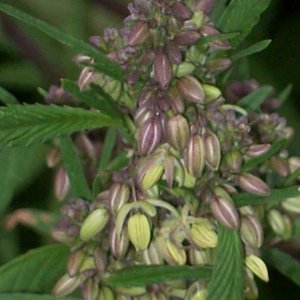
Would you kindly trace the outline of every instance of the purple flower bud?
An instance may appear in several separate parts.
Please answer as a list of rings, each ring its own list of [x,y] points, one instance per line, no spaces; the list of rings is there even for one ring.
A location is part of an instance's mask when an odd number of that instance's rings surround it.
[[[267,196],[270,192],[270,190],[266,183],[264,182],[259,178],[249,173],[244,173],[238,177],[238,183],[241,188],[248,193],[260,196]]]
[[[181,78],[177,81],[176,86],[181,95],[187,100],[194,103],[204,104],[205,97],[205,93],[201,84],[195,77],[191,76],[186,76]]]
[[[185,108],[184,102],[176,87],[174,87],[170,89],[168,93],[168,98],[172,109],[175,115],[176,114],[183,113]]]
[[[136,126],[140,128],[141,127],[151,118],[154,117],[154,113],[153,112],[148,106],[143,106],[145,107],[140,107],[136,112],[134,118],[134,119]]]
[[[149,34],[149,30],[147,24],[143,22],[138,22],[132,29],[129,35],[128,40],[128,45],[134,46],[144,43],[147,39]]]
[[[57,172],[55,176],[54,183],[54,192],[57,199],[61,201],[62,200],[67,196],[70,191],[71,188],[69,178],[67,174],[63,168],[60,168]]]
[[[89,39],[89,41],[93,46],[102,50],[102,51],[106,51],[107,49],[107,47],[102,37],[100,36],[91,36]]]
[[[156,55],[156,56],[154,64],[154,73],[156,81],[160,84],[160,86],[164,89],[167,87],[170,82],[172,78],[172,67],[170,62],[166,54],[161,51],[159,51]]]
[[[217,58],[212,60],[211,59],[208,63],[207,61],[206,67],[209,72],[216,74],[220,73],[226,70],[230,67],[232,63],[230,59],[224,58]]]
[[[182,55],[179,47],[171,44],[167,49],[168,55],[169,58],[172,63],[176,64],[180,64],[182,61]]]
[[[237,211],[230,197],[223,189],[219,188],[217,188],[215,192],[217,193],[211,197],[210,202],[210,206],[213,213],[216,218],[221,224],[230,229],[237,229],[239,226],[239,216]]]
[[[273,170],[279,174],[280,176],[285,177],[289,175],[289,170],[287,162],[283,159],[279,157],[272,157],[270,161],[271,166]]]
[[[162,128],[161,123],[158,117],[153,117],[155,118],[151,118],[147,121],[145,123],[141,128],[139,131],[138,138],[138,147],[140,155],[144,156],[151,153],[156,149],[160,142],[162,138]]]
[[[128,202],[130,195],[130,190],[127,184],[118,183],[114,183],[111,187],[110,190],[110,194],[109,196],[110,200],[109,205],[110,203],[110,211],[115,215],[116,215],[122,206]]]
[[[181,21],[189,20],[192,14],[189,8],[184,5],[183,3],[177,2],[171,7],[171,12],[173,16],[177,19]]]
[[[202,11],[207,14],[208,14],[212,11],[214,4],[214,0],[200,0],[200,1],[196,6],[196,10],[201,11]]]
[[[53,167],[57,166],[61,159],[61,155],[60,150],[58,147],[53,147],[52,150],[51,148],[47,154],[47,160],[46,158],[47,165],[49,168],[53,168]]]
[[[68,275],[71,277],[74,276],[80,272],[80,269],[83,262],[86,256],[82,250],[76,250],[72,252],[71,253],[68,259],[67,268]]]
[[[218,136],[211,132],[206,135],[205,140],[205,157],[206,163],[209,168],[213,170],[217,170],[219,168],[221,157],[221,148]]]
[[[271,145],[269,144],[260,144],[256,145],[252,145],[247,149],[246,154],[249,156],[254,157],[262,155],[267,152],[268,152],[271,147]]]
[[[110,249],[112,253],[116,258],[121,259],[124,257],[128,249],[129,245],[129,238],[126,230],[122,230],[120,237],[118,234],[117,234],[115,226],[113,226],[110,228],[109,235],[109,241]]]
[[[187,169],[190,174],[196,177],[200,177],[202,174],[204,168],[205,162],[205,147],[204,142],[201,136],[197,135],[193,135],[190,139],[186,148],[184,152],[184,161]]]
[[[151,101],[152,101],[154,97],[154,93],[152,89],[147,89],[145,90],[139,95],[138,100],[139,106],[142,107],[147,105],[151,105]]]
[[[247,215],[242,218],[240,232],[241,230],[241,237],[244,243],[252,247],[257,248],[261,247],[261,246],[263,242],[263,230],[261,225],[259,221],[255,215]]]
[[[88,278],[83,284],[81,287],[82,294],[83,300],[92,300],[97,299],[97,298],[99,294],[99,284],[95,278]]]
[[[166,156],[164,161],[165,175],[167,183],[169,187],[172,187],[174,179],[174,158],[171,156]]]
[[[183,150],[187,144],[190,136],[190,128],[187,119],[181,115],[177,115],[169,119],[166,128],[166,137],[169,144],[173,147],[178,150]]]
[[[175,36],[173,41],[174,41],[175,44],[182,46],[190,46],[195,44],[201,36],[199,32],[195,31],[183,31]]]
[[[70,294],[76,290],[79,286],[81,283],[81,279],[79,276],[71,277],[69,277],[66,273],[65,275],[61,277],[54,287],[52,292],[54,296],[58,297],[62,297]]]

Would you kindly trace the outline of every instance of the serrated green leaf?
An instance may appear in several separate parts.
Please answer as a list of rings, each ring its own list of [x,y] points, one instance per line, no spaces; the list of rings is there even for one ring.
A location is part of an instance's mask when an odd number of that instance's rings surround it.
[[[50,293],[57,280],[64,274],[69,250],[66,246],[60,245],[54,245],[35,249],[7,263],[0,268],[0,293],[16,293],[20,292],[37,293]]]
[[[273,40],[267,39],[265,40],[260,41],[256,43],[255,43],[247,48],[240,51],[234,54],[231,58],[233,60],[238,60],[245,57],[258,53],[264,50],[269,46],[272,41]]]
[[[300,287],[300,262],[289,255],[288,254],[276,249],[265,248],[264,250],[263,248],[263,258],[266,262],[266,263],[270,265],[276,269],[282,274],[291,280]]]
[[[47,151],[47,147],[39,145],[28,147],[19,147],[12,149],[7,149],[0,152],[0,180],[1,184],[0,195],[0,215],[4,213],[7,207],[15,194],[24,188],[34,180],[36,176],[40,173],[45,166],[45,156]]]
[[[36,104],[32,105],[17,105],[6,107],[0,107],[0,148],[4,148],[21,145],[31,145],[31,144],[44,142],[65,134],[70,134],[74,132],[83,130],[109,126],[116,126],[121,125],[121,122],[103,114],[98,112],[85,110],[80,108],[74,108],[66,106],[62,107],[54,105],[49,106],[43,105]]]
[[[288,99],[292,91],[293,87],[293,86],[294,85],[290,84],[278,95],[278,99],[280,100],[281,105]]]
[[[190,280],[203,278],[207,279],[211,277],[212,269],[209,267],[202,267],[180,266],[153,265],[152,266],[141,265],[139,266],[134,266],[125,268],[121,270],[115,272],[105,279],[105,283],[111,286],[116,287],[131,287],[146,286],[151,284],[183,279],[184,280]]]
[[[108,164],[111,158],[113,150],[115,145],[117,134],[117,132],[115,128],[109,128],[106,134],[99,162],[98,169],[100,171],[104,171]]]
[[[10,5],[0,3],[0,10],[6,14],[15,18],[41,31],[52,38],[65,45],[72,48],[79,53],[92,57],[98,65],[102,67],[101,70],[103,73],[108,75],[118,80],[122,80],[123,75],[123,71],[121,69],[116,63],[109,59],[102,53],[95,48],[81,40],[76,39],[70,35],[63,32],[51,25],[43,21],[29,15],[21,11]]]
[[[219,20],[226,7],[227,0],[217,0],[219,1],[215,1],[213,9],[210,15],[211,18],[216,24],[218,20]]]
[[[1,101],[5,104],[19,104],[19,103],[16,97],[12,94],[6,90],[4,88],[0,87],[0,101]]]
[[[283,139],[275,142],[271,147],[269,151],[264,154],[254,158],[250,159],[244,163],[243,167],[241,168],[244,170],[249,170],[265,162],[271,158],[277,153],[281,151],[281,149],[283,149],[287,142],[285,139]]]
[[[239,300],[244,299],[244,286],[243,282],[244,272],[244,260],[242,251],[242,247],[238,231],[230,230],[220,225],[218,232],[218,243],[216,257],[216,261],[213,272],[212,278],[209,284],[207,300]]]
[[[273,188],[268,196],[257,196],[246,193],[237,194],[232,196],[235,203],[237,207],[240,207],[250,205],[259,205],[266,204],[277,203],[291,197],[296,197],[300,195],[300,191],[299,186],[293,186],[293,187],[274,189]]]
[[[32,294],[26,293],[0,293],[0,300],[58,300],[56,299],[63,300],[80,300],[80,298],[68,297],[59,297],[59,298],[49,295]]]
[[[63,164],[66,171],[69,177],[71,185],[71,192],[74,197],[87,199],[92,200],[92,195],[85,176],[83,167],[77,151],[70,137],[61,137],[59,141],[60,141],[60,147],[62,155]]]
[[[123,116],[122,115],[115,104],[113,99],[103,92],[102,93],[100,97],[94,90],[90,90],[85,92],[81,92],[76,82],[69,80],[62,80],[62,84],[64,89],[70,93],[71,95],[82,103],[88,105],[89,107],[93,107],[99,110],[103,113],[113,117],[121,120]]]
[[[231,0],[229,4],[225,10],[217,23],[217,27],[224,33],[233,32],[240,32],[240,35],[231,41],[232,47],[237,47],[245,38],[251,31],[254,26],[259,22],[260,16],[267,8],[271,1],[269,0]]]
[[[127,151],[123,151],[111,161],[107,167],[107,170],[112,171],[117,171],[123,168],[128,165],[130,159],[129,154]]]
[[[262,86],[241,99],[238,103],[239,105],[249,112],[253,112],[257,110],[268,98],[273,90],[274,89],[270,86]]]
[[[298,178],[299,176],[300,178],[300,168],[298,168],[298,169],[287,177],[284,182],[284,186],[289,186],[294,183],[294,180],[295,182]]]

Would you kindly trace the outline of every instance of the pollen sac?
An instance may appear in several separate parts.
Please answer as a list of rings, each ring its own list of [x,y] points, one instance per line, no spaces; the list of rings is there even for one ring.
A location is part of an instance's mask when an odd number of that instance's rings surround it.
[[[220,164],[221,158],[221,148],[219,139],[216,134],[215,134],[211,132],[206,135],[205,140],[205,161],[207,166],[213,171],[218,170]]]
[[[190,135],[190,128],[187,119],[181,115],[177,115],[169,119],[167,123],[166,130],[166,137],[169,144],[176,149],[180,151],[184,149],[188,142]]]
[[[168,57],[167,56],[164,52],[160,50],[156,55],[154,63],[154,75],[156,80],[163,89],[165,89],[169,84],[172,78],[173,74],[172,67]]]
[[[91,239],[97,235],[106,225],[109,217],[108,212],[107,210],[103,208],[99,208],[90,213],[84,221],[81,227],[80,232],[80,237],[82,241],[87,241]]]
[[[185,147],[184,155],[184,159],[185,165],[187,169],[190,174],[196,177],[200,177],[202,174],[205,164],[205,146],[203,138],[199,135],[195,135],[190,138],[190,139],[186,148]]]
[[[161,122],[157,116],[146,121],[139,131],[138,138],[138,148],[140,155],[144,156],[149,154],[153,152],[156,149],[160,142],[162,138],[162,127]]]
[[[177,89],[186,100],[193,103],[204,104],[205,102],[205,93],[203,88],[200,82],[195,77],[191,76],[186,76],[179,79],[176,84]]]
[[[244,173],[238,177],[238,182],[240,187],[245,191],[251,194],[252,194],[260,196],[266,196],[270,193],[270,189],[265,182],[264,182],[259,178],[249,173]]]
[[[141,250],[145,250],[148,246],[150,242],[151,236],[151,226],[149,221],[147,217],[143,214],[138,213],[131,216],[130,217],[128,221],[127,231],[128,231],[129,238],[131,242],[134,246],[136,250],[137,251]]]

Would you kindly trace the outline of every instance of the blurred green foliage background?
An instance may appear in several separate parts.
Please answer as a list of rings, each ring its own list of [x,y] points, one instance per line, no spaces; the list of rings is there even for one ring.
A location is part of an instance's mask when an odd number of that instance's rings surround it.
[[[11,150],[0,153],[0,212],[1,216],[0,237],[0,264],[29,249],[52,241],[47,226],[41,231],[45,234],[40,234],[32,223],[26,226],[12,224],[13,230],[7,230],[7,215],[20,209],[29,207],[51,212],[50,218],[54,216],[59,206],[53,196],[53,173],[46,168],[44,158],[47,148],[39,146],[31,149]],[[37,31],[21,24],[12,19],[0,14],[0,85],[16,95],[22,103],[44,102],[42,98],[37,91],[37,87],[41,87],[47,90],[51,84],[58,84],[61,78],[77,79],[78,70],[71,58],[76,54]],[[249,65],[251,76],[260,82],[274,85],[278,92],[284,89],[289,83],[293,83],[293,90],[290,98],[279,111],[288,119],[289,124],[295,128],[295,138],[290,150],[293,155],[300,154],[300,83],[300,8],[296,7],[296,1],[290,0],[273,0],[269,9],[265,12],[261,21],[248,40],[249,45],[253,42],[268,38],[273,40],[271,44],[267,50],[250,58]],[[79,38],[86,40],[91,35],[97,35],[102,33],[104,27],[120,27],[122,18],[127,14],[126,7],[128,0],[1,0],[42,19]],[[300,293],[299,288],[279,274],[273,270],[269,286],[262,285],[261,299],[300,299]],[[24,212],[18,210],[19,214],[15,214],[13,221],[26,223],[30,223]],[[300,258],[300,253],[291,253]]]

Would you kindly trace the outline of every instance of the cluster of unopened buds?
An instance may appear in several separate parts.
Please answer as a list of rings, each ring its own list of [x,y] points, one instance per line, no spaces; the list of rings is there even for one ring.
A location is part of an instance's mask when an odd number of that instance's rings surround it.
[[[214,1],[208,0],[188,0],[184,1],[162,0],[136,0],[129,6],[130,16],[125,19],[125,26],[120,31],[110,28],[106,29],[103,38],[94,35],[90,42],[125,69],[127,76],[123,84],[97,72],[91,67],[84,67],[78,82],[81,91],[89,90],[91,84],[98,84],[111,96],[128,118],[135,142],[129,142],[119,135],[120,145],[130,153],[130,161],[127,167],[115,173],[93,202],[80,199],[69,199],[70,184],[68,176],[60,164],[60,153],[56,146],[48,155],[48,165],[56,168],[55,192],[58,199],[69,198],[62,210],[63,217],[52,233],[56,240],[70,245],[71,250],[66,273],[55,286],[54,295],[61,296],[69,294],[80,286],[84,300],[121,299],[206,299],[208,280],[200,280],[193,282],[180,281],[157,284],[146,287],[112,289],[104,284],[104,279],[109,273],[128,266],[143,264],[149,265],[162,264],[199,266],[214,265],[215,252],[218,242],[217,224],[239,231],[244,244],[245,260],[245,298],[256,299],[258,295],[254,275],[268,282],[268,272],[258,250],[264,242],[264,229],[268,227],[274,230],[271,239],[286,240],[292,236],[292,218],[300,212],[299,198],[286,199],[281,205],[246,207],[236,208],[233,199],[234,194],[244,192],[259,196],[268,196],[270,189],[300,167],[300,158],[289,157],[286,149],[253,168],[244,169],[245,162],[267,153],[275,142],[282,140],[290,141],[293,130],[286,126],[286,121],[271,110],[278,107],[277,101],[272,94],[259,113],[247,113],[238,103],[240,99],[260,86],[255,81],[235,82],[223,94],[217,86],[216,75],[229,68],[231,64],[226,51],[231,49],[229,40],[218,39],[219,32],[208,17]],[[97,174],[96,163],[101,153],[101,135],[97,132],[75,135],[75,143],[84,162],[87,178],[90,183]],[[48,102],[76,104],[75,100],[61,89],[53,87],[47,98]],[[93,59],[78,55],[77,61]]]

